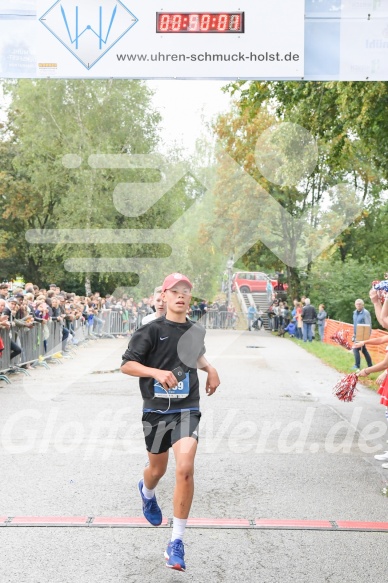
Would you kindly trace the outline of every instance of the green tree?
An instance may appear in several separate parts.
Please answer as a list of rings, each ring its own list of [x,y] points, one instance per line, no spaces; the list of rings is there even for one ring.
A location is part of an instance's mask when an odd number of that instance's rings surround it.
[[[220,118],[216,126],[216,131],[223,148],[277,200],[293,219],[303,216],[313,230],[305,240],[307,244],[324,235],[328,225],[324,215],[328,205],[339,215],[345,213],[344,199],[338,196],[337,183],[347,183],[356,192],[363,208],[354,223],[337,238],[335,248],[342,261],[353,256],[364,262],[371,252],[376,255],[374,244],[367,245],[369,228],[382,226],[385,219],[384,206],[380,196],[387,183],[378,168],[378,157],[371,154],[371,139],[366,139],[367,129],[360,127],[360,109],[358,105],[350,116],[345,110],[345,105],[351,94],[355,92],[355,103],[360,104],[367,88],[360,84],[329,83],[269,82],[239,82],[225,88],[235,95],[237,101],[232,112]],[[257,124],[258,116],[261,121],[271,114],[269,123],[290,122],[306,128],[315,138],[319,146],[319,154],[316,166],[308,177],[293,186],[277,186],[264,179],[254,158],[255,142],[265,129],[265,123]],[[231,201],[228,197],[228,186],[221,176],[219,194],[219,218],[233,214],[234,225],[239,225],[240,236],[246,236],[241,222],[249,207],[244,204],[244,192]],[[277,259],[258,242],[241,258],[246,267],[258,266],[279,267]],[[279,240],[293,249],[306,235],[302,232],[294,232],[292,224],[280,216],[276,222]],[[307,278],[296,268],[284,266],[287,271],[292,295],[299,295],[309,286],[308,275],[312,266],[311,262],[307,268]],[[250,200],[249,204],[253,215],[268,211],[255,207],[255,201]],[[386,84],[380,89],[380,103],[384,99]],[[322,256],[332,255],[332,251],[328,249]],[[378,99],[379,91],[374,91],[373,95]],[[289,147],[293,147],[293,140],[289,139]],[[268,213],[268,223],[274,218]],[[367,113],[364,120],[371,120]],[[362,230],[363,234],[359,240],[358,235]],[[361,238],[363,246],[358,245]]]
[[[120,214],[113,204],[112,193],[117,183],[138,179],[150,180],[150,172],[143,172],[143,177],[124,170],[91,168],[88,164],[89,156],[96,154],[146,154],[154,150],[158,142],[159,114],[151,108],[151,91],[141,81],[51,80],[23,80],[3,85],[9,100],[7,125],[3,129],[1,159],[3,200],[1,206],[2,227],[6,229],[1,241],[5,256],[13,259],[25,276],[41,284],[58,277],[63,278],[63,262],[70,257],[130,256],[140,252],[138,248],[130,248],[126,245],[97,244],[68,245],[29,245],[25,239],[25,232],[30,229],[94,229],[131,227],[134,222]],[[128,274],[101,274],[100,279],[109,278],[113,287],[121,280],[128,281]],[[157,215],[167,214],[167,208],[163,206],[156,210]],[[157,256],[160,249],[147,249]],[[91,277],[90,273],[81,273],[80,278]],[[155,217],[150,213],[149,220],[155,222]],[[14,242],[10,247],[9,238]]]
[[[313,304],[317,307],[320,303],[324,303],[329,317],[335,320],[347,322],[352,322],[352,314],[354,310],[354,303],[357,298],[364,299],[365,307],[371,312],[373,328],[380,327],[374,315],[374,308],[368,296],[372,281],[383,279],[386,267],[382,263],[368,264],[362,264],[354,258],[349,258],[344,262],[337,258],[330,257],[325,259],[320,259],[313,264],[309,278],[309,296]]]

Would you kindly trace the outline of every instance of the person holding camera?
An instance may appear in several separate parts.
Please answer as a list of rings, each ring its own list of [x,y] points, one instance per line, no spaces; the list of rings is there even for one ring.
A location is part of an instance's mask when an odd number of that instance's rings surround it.
[[[360,325],[364,325],[369,326],[369,334],[371,330],[371,316],[368,310],[364,306],[364,301],[361,299],[356,299],[355,304],[356,309],[353,313],[353,325],[354,333],[352,339],[353,343],[357,338],[357,327]],[[367,363],[367,367],[371,367],[373,366],[371,357],[364,343],[361,347],[353,347],[353,352],[355,360],[355,363],[353,367],[356,371],[360,371],[361,351],[364,356]]]
[[[207,372],[206,391],[208,396],[213,395],[220,383],[217,371],[205,359],[204,339],[206,331],[200,324],[195,324],[185,317],[190,305],[192,285],[187,277],[177,272],[166,277],[162,286],[162,296],[167,308],[166,315],[157,318],[135,331],[123,356],[121,372],[138,378],[143,401],[143,428],[149,462],[138,484],[145,518],[154,526],[162,524],[162,513],[155,496],[155,488],[167,469],[169,449],[172,448],[176,462],[176,480],[173,498],[173,526],[172,535],[165,552],[166,566],[179,571],[185,571],[183,538],[194,492],[194,461],[197,449],[199,424],[201,415],[199,405],[200,398],[197,368]]]

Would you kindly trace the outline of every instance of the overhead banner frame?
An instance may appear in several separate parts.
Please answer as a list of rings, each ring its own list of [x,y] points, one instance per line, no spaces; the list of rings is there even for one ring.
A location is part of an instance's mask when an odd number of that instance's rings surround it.
[[[227,79],[388,80],[388,0],[240,0],[187,0],[184,5],[178,0],[103,0],[0,0],[0,77],[11,78],[55,77],[60,78]]]

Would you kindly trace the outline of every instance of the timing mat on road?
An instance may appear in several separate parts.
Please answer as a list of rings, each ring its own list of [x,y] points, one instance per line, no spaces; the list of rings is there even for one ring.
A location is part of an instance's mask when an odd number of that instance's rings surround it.
[[[232,529],[243,529],[294,530],[341,531],[388,532],[388,522],[349,521],[281,519],[244,519],[212,518],[188,518],[187,528]],[[10,517],[0,516],[0,527],[64,527],[121,528],[154,528],[142,517],[110,517],[76,516],[22,516]],[[172,518],[164,518],[160,527],[172,527]]]

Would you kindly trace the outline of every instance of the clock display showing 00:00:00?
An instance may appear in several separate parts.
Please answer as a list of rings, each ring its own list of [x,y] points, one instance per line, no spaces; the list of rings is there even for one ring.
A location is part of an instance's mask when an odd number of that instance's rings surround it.
[[[244,33],[244,12],[238,13],[157,13],[157,18],[156,33]]]

